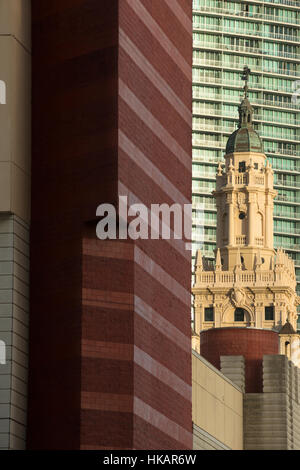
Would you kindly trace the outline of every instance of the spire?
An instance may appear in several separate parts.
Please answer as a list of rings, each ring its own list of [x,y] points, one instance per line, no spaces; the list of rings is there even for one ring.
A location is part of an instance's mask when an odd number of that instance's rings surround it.
[[[239,107],[239,123],[238,127],[241,128],[252,128],[253,114],[253,109],[248,98],[248,92],[249,88],[248,84],[249,78],[251,71],[248,67],[249,66],[245,66],[243,72],[242,78],[245,82],[244,91],[244,97]]]
[[[243,73],[241,78],[245,81],[244,92],[244,98],[247,99],[248,97],[248,91],[249,89],[248,84],[249,78],[251,71],[248,66],[245,66],[243,70]]]
[[[267,175],[273,175],[273,170],[271,165],[268,159],[266,163],[265,171]]]
[[[254,169],[254,165],[253,160],[254,159],[250,158],[249,166],[249,170],[253,170]]]
[[[222,271],[222,267],[221,258],[220,250],[218,247],[217,251],[216,260],[216,269],[214,270],[218,271]]]
[[[261,253],[260,249],[259,249],[256,256],[255,269],[257,270],[261,268],[262,264]]]
[[[222,176],[223,174],[223,168],[221,163],[220,161],[218,165],[217,174],[218,176]]]
[[[258,134],[253,127],[253,117],[254,111],[249,100],[249,81],[250,69],[245,65],[241,79],[245,81],[244,91],[244,95],[238,108],[239,116],[238,129],[233,132],[227,141],[226,150],[226,156],[235,152],[254,152],[263,153],[263,144]]]
[[[283,267],[283,252],[281,248],[278,248],[277,250],[276,257],[276,261],[275,266],[279,267]]]
[[[284,250],[284,264],[286,268],[287,270],[288,268],[288,256]]]
[[[283,268],[284,266],[284,253],[282,248],[280,248],[280,264]]]
[[[236,257],[236,261],[234,271],[237,272],[241,270],[242,268],[241,259],[240,250],[240,249],[239,246],[237,252]]]
[[[276,252],[275,264],[276,272],[279,268],[280,264],[280,254],[279,249],[280,251],[279,247]]]
[[[203,271],[203,261],[202,256],[200,248],[197,252],[196,261],[196,272],[199,271]]]
[[[292,260],[289,258],[289,270],[292,276],[293,276],[293,264],[294,264]]]

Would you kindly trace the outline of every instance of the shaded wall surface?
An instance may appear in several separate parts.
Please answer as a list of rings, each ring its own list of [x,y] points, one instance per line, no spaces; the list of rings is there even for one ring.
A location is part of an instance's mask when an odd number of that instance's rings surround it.
[[[101,241],[96,238],[96,207],[103,202],[117,204],[119,195],[127,195],[129,203],[191,203],[191,84],[192,42],[191,3],[187,0],[162,1],[158,0],[33,0],[33,106],[32,209],[31,324],[29,430],[28,448],[114,449],[137,448],[179,449],[192,448],[190,312],[190,256],[183,241],[165,240],[117,240]]]
[[[244,441],[246,450],[300,450],[300,369],[293,364],[285,355],[270,355],[263,358],[263,393],[250,393],[245,395],[244,404]]]

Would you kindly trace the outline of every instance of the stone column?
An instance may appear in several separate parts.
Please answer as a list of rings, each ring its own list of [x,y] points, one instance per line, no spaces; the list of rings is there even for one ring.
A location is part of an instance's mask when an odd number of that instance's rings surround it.
[[[215,309],[214,324],[215,328],[219,328],[221,327],[222,319],[222,309],[223,305],[222,300],[218,300],[216,304],[215,305]]]
[[[262,328],[263,323],[264,319],[264,308],[261,304],[261,302],[259,302],[256,304],[255,311],[255,324],[256,328]]]
[[[249,194],[249,201],[248,205],[249,209],[248,218],[248,244],[252,246],[255,244],[255,228],[256,230],[255,223],[255,195],[253,194]]]
[[[203,305],[195,301],[195,306],[194,315],[195,315],[194,322],[194,327],[195,331],[198,335],[202,328],[203,318]]]
[[[223,246],[223,235],[224,237],[223,230],[224,230],[223,223],[222,218],[223,220],[222,204],[220,196],[219,198],[218,196],[216,200],[217,212],[217,222],[216,237],[217,247],[219,247]]]
[[[232,246],[235,245],[234,237],[235,233],[234,226],[234,210],[232,193],[230,196],[229,194],[227,198],[228,210],[228,245]]]
[[[265,234],[264,245],[268,248],[273,248],[273,208],[272,206],[268,201],[265,208]]]

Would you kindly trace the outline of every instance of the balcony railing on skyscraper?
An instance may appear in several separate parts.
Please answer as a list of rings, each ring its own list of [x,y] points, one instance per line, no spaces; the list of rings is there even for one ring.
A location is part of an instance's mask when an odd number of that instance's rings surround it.
[[[225,149],[226,145],[226,141],[213,141],[207,140],[204,138],[199,138],[201,137],[197,138],[193,136],[193,144],[196,145],[203,145],[214,148],[220,148]]]
[[[196,137],[194,133],[193,138],[193,145],[195,146],[212,149],[218,148],[225,151],[227,140],[218,141],[207,139],[205,135],[200,134]],[[300,156],[300,152],[296,150],[284,149],[276,148],[278,149],[270,149],[265,145],[264,151],[267,155],[274,156]],[[205,162],[212,161],[203,157]],[[197,161],[203,161],[202,157],[196,157],[200,159]],[[223,159],[223,157],[220,157],[221,162]]]
[[[193,92],[193,98],[196,99],[203,99],[201,100],[209,99],[217,101],[225,101],[229,103],[239,103],[241,98],[237,96],[218,93],[204,92],[201,90],[197,91],[194,87]],[[288,109],[292,109],[298,112],[300,108],[300,104],[291,102],[285,102],[278,100],[274,99],[273,101],[269,100],[256,98],[251,98],[252,105],[264,106],[277,107]],[[274,95],[275,99],[277,97]]]
[[[202,155],[193,155],[193,162],[207,162],[215,164],[218,164],[221,160],[221,162],[225,160],[224,159],[223,156],[214,156],[212,157],[204,154]]]
[[[206,202],[205,202],[203,211],[204,210],[216,211],[217,209],[215,204],[210,204]],[[194,202],[192,205],[192,209],[195,210],[197,210],[199,208],[199,204]],[[203,205],[203,203],[201,206],[202,209]],[[209,197],[209,194],[208,195]]]
[[[217,101],[226,101],[229,103],[240,103],[241,97],[223,93],[210,93],[209,91],[204,93],[202,90],[198,90],[194,88],[193,91],[193,98],[202,100],[209,99]],[[295,111],[299,111],[300,105],[299,103],[287,102],[281,101],[277,99],[273,100],[269,100],[258,98],[252,98],[250,102],[254,105],[261,106],[267,106],[290,109],[294,109]]]
[[[251,47],[243,45],[229,44],[220,43],[214,42],[207,42],[207,43],[194,39],[194,44],[200,48],[205,50],[212,49],[223,50],[231,52],[247,53],[256,55],[260,54],[264,56],[276,57],[293,59],[298,60],[300,59],[300,55],[297,53],[282,51],[280,50],[276,51],[272,51],[264,50],[262,44],[262,47]]]
[[[277,187],[293,188],[297,189],[300,188],[300,182],[292,182],[284,180],[275,180],[274,182],[274,186]]]
[[[300,245],[292,242],[289,243],[289,242],[282,240],[281,239],[280,243],[278,242],[274,242],[274,247],[275,249],[279,248],[283,248],[289,250],[298,250],[300,249]]]
[[[300,229],[298,228],[281,228],[274,226],[274,233],[276,234],[287,235],[291,235],[291,236],[295,235],[299,235],[300,233]]]
[[[244,58],[243,62],[239,63],[227,63],[221,60],[211,60],[204,58],[194,58],[194,65],[210,66],[214,66],[220,68],[231,70],[233,69],[239,71],[247,64],[247,58]],[[260,73],[263,72],[269,73],[273,75],[286,75],[298,78],[298,74],[297,70],[290,70],[285,68],[279,69],[275,69],[274,67],[258,65],[253,63],[251,66],[252,71]]]
[[[280,194],[278,194],[276,198],[276,202],[283,202],[291,203],[300,204],[300,197],[292,195]]]
[[[244,36],[253,38],[269,39],[273,39],[288,42],[292,42],[298,45],[299,41],[299,37],[295,34],[284,34],[267,31],[253,30],[248,29],[244,28],[235,27],[234,30],[225,26],[213,25],[202,24],[196,25],[194,23],[193,30],[196,32],[203,32],[207,30],[213,30],[216,32],[222,32],[228,33],[234,35],[238,35],[242,37]]]
[[[207,178],[215,180],[216,178],[216,171],[214,172],[209,172],[193,170],[193,177],[196,178]]]
[[[228,134],[232,133],[236,130],[236,126],[233,122],[233,125],[229,127],[230,126],[213,125],[201,123],[198,124],[194,122],[193,125],[193,130],[199,130],[204,132],[208,131],[209,132],[218,132]],[[280,130],[280,133],[276,134],[275,133],[271,134],[276,128],[271,128],[269,133],[262,129],[259,132],[262,138],[278,139],[281,140],[296,141],[296,142],[300,141],[300,136],[294,135],[289,134],[291,133],[286,133],[282,132],[282,128],[278,127],[278,130]]]
[[[215,243],[216,241],[216,235],[212,235],[204,234],[201,232],[204,231],[200,229],[200,231],[198,234],[196,230],[193,234],[193,240],[196,242],[206,242]]]
[[[197,187],[193,186],[192,188],[192,192],[196,194],[211,194],[215,189],[215,185],[214,187],[210,187],[203,185],[198,185]]]
[[[237,10],[232,10],[223,8],[219,8],[211,6],[201,6],[201,9],[194,8],[194,11],[200,13],[206,12],[209,13],[215,13],[226,16],[232,16],[238,18],[246,18],[255,19],[259,21],[264,20],[277,23],[277,22],[286,24],[290,24],[298,26],[298,22],[296,17],[292,17],[288,15],[270,15],[265,13],[259,12],[249,12]],[[215,25],[202,24],[198,23],[194,23],[194,27],[199,27],[203,28],[208,29],[208,26],[213,26]]]
[[[265,2],[276,5],[284,5],[291,6],[296,8],[299,7],[299,0],[265,0]],[[255,0],[247,0],[251,2],[257,3],[257,1]]]
[[[270,148],[266,146],[265,147],[264,149],[265,153],[272,155],[291,156],[295,156],[300,157],[300,151],[298,151],[294,149],[274,148]],[[299,171],[298,169],[297,171]]]
[[[282,206],[280,206],[276,205],[276,203],[277,197],[275,200],[274,213],[274,217],[281,217],[285,218],[294,219],[300,220],[300,212],[294,212],[283,210]]]
[[[201,123],[199,124],[193,123],[193,128],[194,130],[209,131],[215,131],[219,132],[232,133],[236,128],[237,127],[233,124],[231,127],[227,127],[216,125],[203,124]]]
[[[273,170],[281,172],[286,172],[291,173],[300,172],[300,166],[298,162],[296,161],[295,161],[293,166],[292,164],[289,168],[285,168],[276,163],[276,161],[274,161],[273,160],[272,165]]]
[[[216,77],[212,74],[207,73],[201,70],[201,74],[193,73],[193,82],[196,83],[210,84],[235,86],[240,89],[240,81],[220,78]],[[265,84],[256,82],[250,82],[250,86],[251,90],[262,89],[265,91],[274,91],[284,93],[282,92],[289,93],[295,92],[292,86],[294,82],[290,80],[291,86],[280,85],[276,86],[275,83],[272,89],[269,84]]]
[[[226,118],[231,118],[236,120],[237,118],[236,112],[232,113],[215,109],[211,108],[207,108],[198,103],[194,103],[193,108],[193,115],[200,115],[205,116],[209,115],[217,117]],[[290,126],[300,126],[300,119],[293,120],[289,117],[286,117],[282,115],[279,118],[271,120],[268,118],[259,114],[254,114],[253,116],[254,120],[265,123],[269,122],[273,124],[273,123],[279,125],[284,124]]]
[[[265,2],[271,5],[273,5],[272,4],[277,6],[280,5],[291,6],[289,7],[299,8],[299,0],[264,0]],[[207,6],[205,4],[206,3],[210,4],[208,6],[211,6],[211,1],[209,0],[202,0],[201,5],[201,9],[203,4],[203,6]],[[248,3],[252,3],[256,5],[258,3],[257,0],[248,0]],[[197,5],[194,1],[193,4],[193,9],[197,9]]]

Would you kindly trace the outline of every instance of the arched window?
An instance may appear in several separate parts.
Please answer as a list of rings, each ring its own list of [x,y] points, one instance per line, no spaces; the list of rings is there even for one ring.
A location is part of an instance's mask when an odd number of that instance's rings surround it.
[[[235,311],[235,313],[234,318],[235,322],[244,322],[245,320],[245,313],[244,309],[240,308],[236,308]]]
[[[290,357],[290,343],[291,342],[287,341],[285,343],[285,355],[288,357]]]

